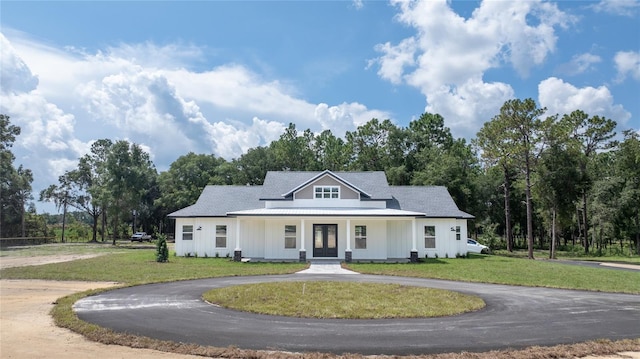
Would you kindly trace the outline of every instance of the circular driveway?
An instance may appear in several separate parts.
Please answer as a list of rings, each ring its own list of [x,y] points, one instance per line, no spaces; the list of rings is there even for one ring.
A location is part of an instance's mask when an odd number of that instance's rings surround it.
[[[613,340],[640,337],[640,296],[634,295],[496,285],[398,277],[363,275],[292,275],[217,278],[147,285],[119,289],[84,298],[75,304],[74,308],[81,319],[114,330],[158,339],[220,347],[234,346],[244,349],[293,351],[400,355],[519,348],[535,345],[550,345],[572,343],[604,338]],[[451,317],[423,319],[399,319],[365,320],[308,319],[250,314],[221,308],[204,302],[200,296],[209,289],[242,284],[281,281],[314,281],[319,280],[388,283],[446,289],[479,296],[488,304],[484,310]]]

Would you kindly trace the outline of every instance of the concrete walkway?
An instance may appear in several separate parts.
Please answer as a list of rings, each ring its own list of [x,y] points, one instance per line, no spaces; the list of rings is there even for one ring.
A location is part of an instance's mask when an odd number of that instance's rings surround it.
[[[338,261],[312,261],[309,268],[296,273],[299,274],[359,274],[359,273],[341,268],[341,263]]]

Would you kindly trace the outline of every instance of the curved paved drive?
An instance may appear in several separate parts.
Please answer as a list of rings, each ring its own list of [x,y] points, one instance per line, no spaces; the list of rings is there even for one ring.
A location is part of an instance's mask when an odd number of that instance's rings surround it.
[[[294,274],[278,276],[241,277],[209,279],[147,285],[120,289],[85,298],[76,303],[75,309],[81,319],[121,332],[127,332],[159,339],[222,347],[233,346],[246,349],[273,349],[299,352],[318,351],[338,353],[387,354],[415,354],[460,351],[475,351],[580,342],[599,338],[618,339],[640,337],[640,295],[631,295],[494,285],[384,276],[320,274]],[[233,285],[274,281],[297,281],[326,280],[391,283],[447,289],[481,296],[488,306],[480,311],[452,317],[426,319],[380,320],[320,320],[258,315],[234,311],[207,304],[201,300],[201,294],[209,289]]]

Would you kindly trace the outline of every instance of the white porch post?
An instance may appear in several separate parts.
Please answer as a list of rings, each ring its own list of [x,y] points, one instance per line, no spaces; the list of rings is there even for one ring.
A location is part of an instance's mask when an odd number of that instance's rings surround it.
[[[350,219],[347,219],[346,224],[346,239],[347,243],[346,248],[347,251],[351,251],[351,230],[350,232],[351,227],[351,223]]]
[[[242,257],[241,249],[240,244],[240,237],[241,233],[240,218],[236,216],[236,243],[234,253],[234,261],[241,261]]]
[[[302,262],[306,262],[306,258],[305,239],[305,220],[303,217],[301,220],[301,233],[300,237],[301,245],[299,255],[299,261]]]
[[[352,261],[351,237],[351,223],[350,219],[346,219],[346,242],[345,261],[348,263]]]
[[[412,218],[411,222],[412,230],[412,248],[410,254],[410,261],[412,262],[416,262],[418,261],[417,240],[417,236],[416,219]]]

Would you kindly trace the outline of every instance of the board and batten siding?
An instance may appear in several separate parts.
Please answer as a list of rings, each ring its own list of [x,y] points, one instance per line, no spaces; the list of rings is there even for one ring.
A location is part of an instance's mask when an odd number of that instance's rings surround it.
[[[388,220],[373,220],[351,219],[350,224],[350,238],[352,253],[352,260],[370,259],[372,260],[387,259],[387,250],[386,237]],[[356,249],[355,242],[355,227],[360,225],[366,226],[366,249]],[[346,249],[346,243],[342,247],[344,252]],[[346,241],[346,238],[342,241]]]
[[[266,246],[265,243],[265,221],[261,219],[250,219],[246,220],[240,220],[240,240],[242,255],[249,258],[264,258]],[[235,246],[235,241],[233,245]]]
[[[256,218],[240,219],[240,246],[243,257],[252,258],[295,260],[299,258],[302,234],[301,218]],[[412,223],[411,219],[403,220],[350,218],[350,245],[353,260],[367,260],[409,258],[412,247]],[[217,255],[221,257],[233,256],[236,245],[237,218],[176,218],[175,249],[176,255],[181,256],[215,257]],[[438,219],[416,219],[416,247],[420,258],[430,257],[451,258],[466,254],[467,221],[463,219],[446,218]],[[338,224],[338,259],[344,260],[347,246],[347,220],[342,218],[309,217],[305,219],[305,247],[308,259],[313,259],[313,224]],[[355,249],[355,229],[356,225],[365,225],[367,229],[367,249]],[[436,248],[430,249],[425,248],[424,226],[435,226],[436,234]],[[296,225],[296,248],[285,248],[285,225]],[[216,225],[227,225],[227,239],[225,248],[216,248]],[[193,225],[193,239],[184,241],[182,237],[184,225]],[[460,241],[456,240],[455,226],[460,226]]]
[[[288,219],[271,219],[265,220],[264,229],[264,259],[272,259],[295,260],[299,258],[301,232],[301,224],[300,220],[294,218]],[[285,248],[285,225],[296,225],[296,248]]]
[[[222,257],[233,256],[235,246],[236,232],[235,220],[228,218],[176,218],[176,241],[175,246],[177,255],[184,256],[213,257],[217,256]],[[216,247],[216,225],[227,225],[226,242],[226,247]],[[184,241],[182,237],[184,225],[193,225],[193,239]]]
[[[412,230],[411,228],[412,220],[402,220],[398,221],[388,221],[387,226],[387,258],[409,258],[412,247]]]

